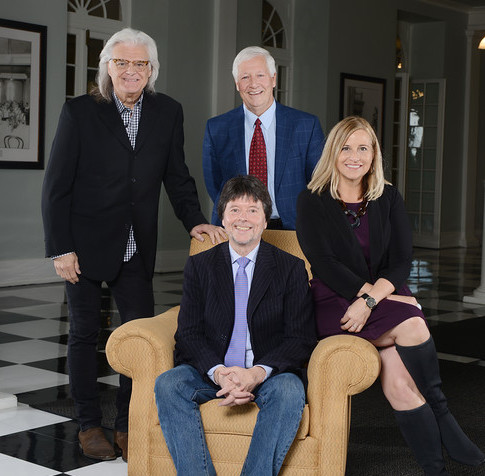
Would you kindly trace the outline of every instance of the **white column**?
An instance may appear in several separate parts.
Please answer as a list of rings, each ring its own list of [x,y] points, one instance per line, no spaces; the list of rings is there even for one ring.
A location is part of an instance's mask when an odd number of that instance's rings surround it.
[[[237,53],[236,48],[237,20],[237,0],[214,0],[213,7],[213,16],[214,20],[213,31],[213,51],[212,74],[211,109],[211,116],[218,115],[234,108],[235,104],[235,87],[232,75],[232,65],[234,58]]]
[[[478,35],[476,31],[469,28],[466,32],[467,44],[464,101],[463,134],[462,186],[461,221],[461,234],[460,245],[465,247],[477,245],[474,235],[474,215],[476,195],[475,187],[478,131],[478,116],[479,74]]]
[[[484,206],[484,216],[482,232],[482,251],[481,274],[481,282],[479,287],[474,290],[472,296],[464,296],[463,301],[467,303],[480,304],[485,304],[485,247],[483,244],[485,237],[485,204]],[[485,180],[483,183],[485,189]]]

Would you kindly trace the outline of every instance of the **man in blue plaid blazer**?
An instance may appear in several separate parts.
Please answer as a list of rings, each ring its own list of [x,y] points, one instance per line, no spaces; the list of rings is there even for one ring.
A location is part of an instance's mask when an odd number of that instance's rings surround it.
[[[220,224],[217,214],[217,205],[221,191],[226,181],[235,176],[249,173],[249,151],[256,118],[260,120],[267,151],[268,190],[272,199],[273,212],[267,228],[295,229],[297,195],[305,188],[311,177],[313,170],[321,155],[325,140],[319,120],[316,116],[280,104],[273,98],[273,90],[276,85],[276,70],[274,58],[264,49],[259,47],[249,47],[244,49],[236,56],[233,66],[234,80],[243,102],[238,108],[208,120],[203,145],[203,165],[205,182],[208,192],[214,203],[212,218],[212,224]]]

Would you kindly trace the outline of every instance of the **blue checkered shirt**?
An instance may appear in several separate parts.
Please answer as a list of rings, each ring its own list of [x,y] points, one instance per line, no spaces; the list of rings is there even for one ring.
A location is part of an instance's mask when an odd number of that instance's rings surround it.
[[[113,97],[118,110],[124,125],[129,139],[133,149],[135,148],[135,145],[141,113],[142,107],[143,93],[132,109],[125,106],[116,95],[113,91]],[[133,226],[130,227],[128,240],[124,256],[124,262],[128,262],[135,253],[137,249],[134,234]]]

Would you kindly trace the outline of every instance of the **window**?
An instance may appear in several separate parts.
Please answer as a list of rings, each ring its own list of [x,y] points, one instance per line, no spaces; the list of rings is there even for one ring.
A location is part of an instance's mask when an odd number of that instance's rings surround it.
[[[286,38],[284,26],[277,11],[267,0],[263,0],[262,31],[262,42],[264,47],[282,48],[286,48]]]
[[[275,96],[276,100],[283,104],[290,105],[290,91],[289,87],[290,81],[290,66],[291,62],[288,37],[288,31],[284,25],[289,23],[289,11],[292,7],[292,3],[284,0],[272,0],[272,4],[268,0],[263,0],[262,9],[262,35],[261,40],[262,46],[269,50],[276,62],[277,82],[275,90]],[[276,7],[279,7],[280,12],[287,12],[288,18],[282,18]]]
[[[67,0],[68,22],[66,69],[66,99],[87,93],[94,84],[97,72],[100,53],[105,43],[110,36],[128,25],[128,15],[123,13],[131,10],[131,0]]]

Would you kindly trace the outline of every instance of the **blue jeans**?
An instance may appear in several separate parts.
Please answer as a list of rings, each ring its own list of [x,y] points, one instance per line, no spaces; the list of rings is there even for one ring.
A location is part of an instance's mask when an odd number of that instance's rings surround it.
[[[189,365],[184,364],[169,370],[158,377],[155,384],[155,396],[160,423],[166,442],[179,476],[216,475],[207,446],[199,408],[199,405],[215,398],[219,388],[205,381],[196,369]],[[260,409],[247,456],[241,474],[249,476],[264,476],[277,475],[281,467],[298,429],[305,404],[305,392],[302,382],[296,375],[289,373],[282,373],[268,379],[254,390],[255,402]]]

